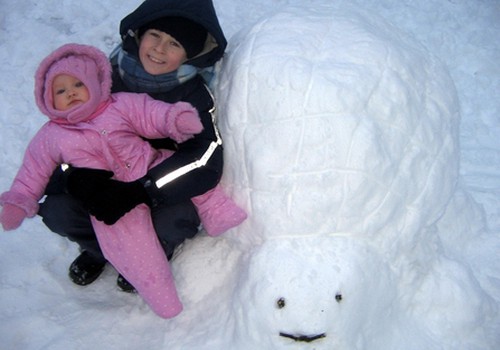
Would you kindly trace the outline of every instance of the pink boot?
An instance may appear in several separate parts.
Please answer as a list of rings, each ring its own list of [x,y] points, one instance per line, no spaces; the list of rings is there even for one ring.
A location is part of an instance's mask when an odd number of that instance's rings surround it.
[[[238,225],[244,221],[247,217],[246,212],[242,209],[229,197],[224,193],[220,185],[217,186],[202,195],[191,198],[196,207],[202,224],[208,235],[213,236],[217,236]]]

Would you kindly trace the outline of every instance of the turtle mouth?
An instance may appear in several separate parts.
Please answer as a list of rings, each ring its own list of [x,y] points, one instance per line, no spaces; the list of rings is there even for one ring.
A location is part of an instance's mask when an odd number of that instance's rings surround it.
[[[324,333],[319,334],[315,335],[297,335],[289,334],[282,332],[278,334],[282,337],[288,338],[298,342],[312,342],[326,337],[326,334]]]

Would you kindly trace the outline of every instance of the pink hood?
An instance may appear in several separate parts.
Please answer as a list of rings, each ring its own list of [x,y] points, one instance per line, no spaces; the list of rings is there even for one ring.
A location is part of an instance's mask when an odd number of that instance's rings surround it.
[[[111,66],[108,59],[104,53],[95,47],[78,44],[67,44],[62,46],[53,52],[42,61],[35,74],[35,87],[34,92],[37,105],[42,113],[46,115],[53,121],[62,124],[73,124],[87,120],[96,112],[101,104],[108,101],[110,97],[112,80],[111,79]],[[77,78],[83,82],[88,89],[90,97],[88,102],[65,111],[54,110],[51,86],[54,78],[61,74],[68,74]]]

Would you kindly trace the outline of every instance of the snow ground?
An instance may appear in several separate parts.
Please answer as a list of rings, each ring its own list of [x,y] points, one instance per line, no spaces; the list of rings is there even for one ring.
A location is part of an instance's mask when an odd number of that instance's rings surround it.
[[[406,330],[396,327],[395,334],[378,335],[376,345],[360,341],[345,349],[402,349],[412,343],[427,349],[495,349],[500,343],[499,317],[491,314],[500,304],[500,141],[499,62],[500,56],[500,3],[496,1],[439,0],[411,1],[380,1],[354,0],[335,3],[340,7],[358,7],[361,12],[380,16],[421,43],[447,67],[456,86],[461,115],[460,130],[460,188],[465,190],[458,193],[440,224],[448,233],[454,224],[457,232],[470,231],[469,237],[444,234],[440,236],[445,252],[431,265],[423,265],[400,283],[388,278],[387,288],[378,289],[373,276],[366,275],[358,287],[381,296],[376,308],[360,298],[358,307],[334,320],[329,319],[336,309],[327,314],[324,322],[341,322],[345,335],[358,331],[367,335],[398,322],[407,326]],[[328,345],[329,338],[310,343],[278,342],[273,337],[278,320],[260,303],[260,297],[273,295],[276,281],[289,281],[287,273],[302,275],[300,270],[317,251],[312,244],[296,252],[306,263],[282,270],[289,253],[276,254],[271,242],[240,252],[234,233],[215,239],[202,235],[182,247],[173,263],[179,290],[186,310],[173,320],[163,320],[154,315],[138,297],[118,292],[115,283],[116,273],[110,268],[92,285],[82,288],[72,284],[67,277],[67,268],[78,252],[74,245],[52,234],[36,218],[26,222],[17,231],[4,233],[0,247],[0,291],[1,349],[89,349],[95,347],[106,349],[236,349],[259,348],[322,349]],[[95,45],[109,53],[119,40],[118,25],[121,18],[140,3],[129,0],[117,2],[30,1],[20,2],[5,0],[0,3],[0,70],[4,83],[0,88],[2,159],[4,165],[0,173],[1,191],[7,189],[19,166],[24,149],[32,136],[45,120],[37,110],[32,97],[34,72],[41,58],[63,43],[78,42]],[[304,2],[296,0],[214,0],[223,28],[230,43],[238,31],[293,6],[309,14],[309,9],[329,2],[325,0]],[[336,255],[320,256],[310,271],[309,281],[317,281],[317,275],[325,275],[324,280],[339,278],[321,264],[338,264],[341,276],[358,273],[361,262],[358,249],[367,249],[365,257],[383,273],[390,274],[379,252],[355,244],[341,243],[353,250],[352,261],[330,260]],[[370,309],[380,324],[363,323],[365,309]],[[302,327],[299,313],[291,318],[297,330]],[[265,335],[265,328],[255,324],[256,318],[274,330]],[[421,282],[421,292],[415,293],[412,277]],[[338,246],[323,242],[328,251],[336,252]],[[397,296],[401,303],[391,307],[391,297]],[[287,241],[288,253],[298,247]],[[294,296],[303,302],[307,291]],[[443,323],[459,325],[455,328],[442,328]],[[320,289],[313,294],[320,299],[325,289]],[[404,297],[411,295],[414,299],[410,306]],[[455,301],[462,309],[450,311]],[[379,310],[385,307],[388,312],[382,317]],[[428,291],[439,290],[438,298]]]

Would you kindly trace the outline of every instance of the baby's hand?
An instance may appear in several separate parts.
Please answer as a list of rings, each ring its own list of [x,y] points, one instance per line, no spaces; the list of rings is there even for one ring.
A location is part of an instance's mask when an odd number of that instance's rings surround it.
[[[0,222],[2,226],[5,231],[13,230],[19,227],[23,221],[27,216],[25,211],[21,208],[13,204],[5,203],[0,214]]]
[[[200,120],[197,110],[188,103],[183,102],[179,102],[173,105],[170,114],[170,118],[174,119],[172,134],[172,138],[177,142],[183,142],[191,138],[196,134],[200,133],[203,129],[203,126]]]

